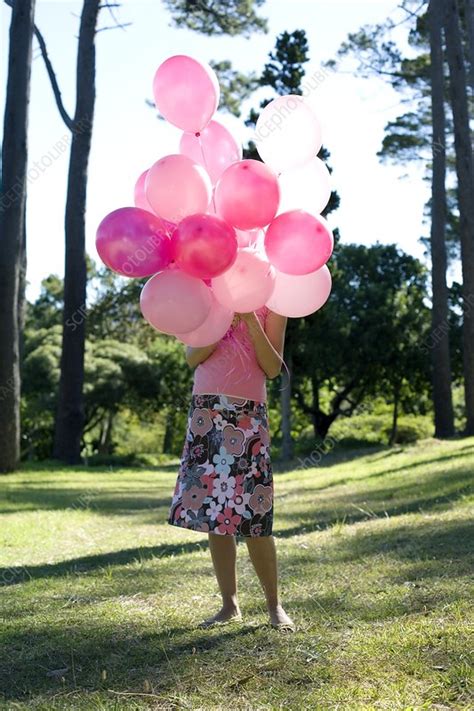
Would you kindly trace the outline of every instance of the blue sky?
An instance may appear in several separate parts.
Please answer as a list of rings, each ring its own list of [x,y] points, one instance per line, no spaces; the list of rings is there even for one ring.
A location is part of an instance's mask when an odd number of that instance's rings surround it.
[[[146,98],[152,98],[152,79],[157,66],[171,54],[190,54],[205,61],[229,59],[238,70],[247,71],[262,68],[279,32],[304,28],[308,36],[311,59],[306,68],[310,77],[335,51],[348,34],[364,24],[380,21],[388,16],[400,18],[396,0],[362,1],[268,0],[260,12],[270,20],[268,34],[255,34],[250,38],[207,37],[172,27],[169,13],[158,0],[124,0],[118,14],[122,22],[133,22],[129,27],[97,34],[97,100],[89,177],[87,215],[87,250],[96,261],[95,233],[100,220],[110,211],[133,203],[133,186],[138,175],[161,156],[177,150],[180,131],[156,119],[156,113],[144,103]],[[320,116],[324,133],[324,144],[330,151],[334,186],[341,196],[341,208],[329,218],[332,227],[340,227],[342,241],[370,244],[375,242],[394,243],[422,259],[422,249],[416,240],[429,229],[421,223],[428,190],[421,168],[381,165],[375,153],[380,149],[384,125],[401,111],[400,96],[380,80],[369,81],[335,71],[309,97]],[[34,299],[39,292],[41,280],[50,273],[64,274],[64,215],[68,149],[60,154],[55,147],[69,137],[57,110],[41,57],[33,62],[30,126],[29,166],[51,153],[57,158],[29,184],[27,221],[28,233],[28,299]],[[73,113],[75,82],[76,39],[81,2],[37,0],[36,22],[45,36],[68,112]],[[1,3],[1,60],[0,107],[4,107],[10,9]],[[243,124],[243,119],[228,119],[241,138],[249,135]],[[102,25],[111,23],[107,11],[103,11]]]

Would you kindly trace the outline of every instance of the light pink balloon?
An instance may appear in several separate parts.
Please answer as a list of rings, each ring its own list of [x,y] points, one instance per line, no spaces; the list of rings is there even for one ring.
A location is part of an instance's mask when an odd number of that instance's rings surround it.
[[[302,165],[318,154],[322,144],[322,134],[319,120],[313,110],[301,95],[286,95],[278,97],[265,106],[257,121],[254,139],[258,153],[264,162],[271,167],[278,173]]]
[[[326,264],[319,269],[305,275],[290,275],[276,270],[274,291],[266,304],[273,312],[287,317],[300,318],[313,313],[320,309],[327,300],[331,291],[332,281],[330,272]]]
[[[220,93],[218,80],[216,74],[210,66],[186,55],[175,55],[167,59],[158,68],[153,79],[153,91],[156,105],[161,114],[172,124],[185,131],[196,132],[201,131],[206,127],[216,110],[218,105]]]
[[[213,119],[198,135],[186,132],[182,135],[179,148],[180,153],[187,156],[204,167],[210,176],[212,184],[215,185],[226,168],[233,163],[242,159],[242,147],[226,127]]]
[[[212,188],[208,174],[200,165],[186,156],[178,154],[171,154],[160,159],[149,169],[145,182],[145,191],[146,197],[155,212],[161,217],[174,223],[178,223],[187,216],[196,213],[205,213],[211,200]]]
[[[148,173],[148,168],[140,175],[135,185],[134,192],[134,202],[136,207],[146,210],[153,213],[153,209],[147,199],[145,193],[145,183],[146,177]]]
[[[322,212],[328,203],[331,193],[331,180],[329,171],[324,162],[318,158],[314,158],[304,165],[284,172],[279,175],[279,181],[281,193],[281,197],[278,214],[296,209],[302,209],[316,217]]]
[[[208,279],[219,275],[226,271],[236,259],[237,253],[237,239],[235,231],[231,226],[218,217],[204,214],[196,214],[189,216],[180,222],[173,235],[173,252],[176,263],[183,271],[196,277]]]
[[[212,302],[212,295],[208,286],[201,280],[184,273],[178,269],[161,271],[147,281],[141,292],[140,299],[140,306],[143,316],[153,327],[162,332],[174,335],[195,330],[203,323],[209,314]]]
[[[149,212],[139,208],[132,207],[118,208],[106,216],[99,225],[96,236],[96,247],[101,260],[112,270],[124,276],[131,277],[145,277],[165,269],[169,264],[172,258],[172,248],[171,241],[168,235],[168,226],[165,221]]]
[[[266,254],[269,260],[278,270],[288,274],[301,275],[315,271],[327,262],[332,253],[333,247],[333,233],[328,229],[327,222],[302,210],[294,210],[282,214],[275,218],[266,231],[264,246]]]
[[[238,249],[237,258],[233,265],[223,274],[213,279],[211,285],[215,296],[218,301],[229,309],[241,313],[246,313],[257,309],[264,305],[271,295],[274,287],[275,276],[273,267],[269,263],[262,255],[257,253],[251,248]]]
[[[223,306],[212,295],[212,305],[208,316],[201,326],[189,333],[177,335],[178,340],[192,347],[202,347],[216,343],[225,335],[231,324],[234,316],[234,312]]]
[[[269,224],[277,212],[280,198],[280,190],[277,176],[270,168],[259,161],[253,160],[244,160],[233,164],[227,168],[216,185],[215,196],[217,211],[224,219],[236,228],[245,231],[263,227]]]

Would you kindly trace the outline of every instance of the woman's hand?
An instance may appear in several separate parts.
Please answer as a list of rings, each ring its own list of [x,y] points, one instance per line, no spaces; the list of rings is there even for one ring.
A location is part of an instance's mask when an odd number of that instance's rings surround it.
[[[246,322],[247,323],[254,321],[257,319],[255,312],[248,312],[246,313],[236,313],[235,315],[240,319]]]

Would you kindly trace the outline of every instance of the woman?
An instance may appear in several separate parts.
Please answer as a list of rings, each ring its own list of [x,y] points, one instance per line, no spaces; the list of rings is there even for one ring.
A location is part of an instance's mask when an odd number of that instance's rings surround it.
[[[237,594],[236,569],[236,536],[245,538],[250,556],[264,591],[271,625],[280,629],[295,630],[295,625],[280,603],[278,592],[276,548],[272,534],[273,520],[273,475],[269,450],[270,444],[267,405],[266,378],[274,378],[281,372],[287,319],[264,306],[254,312],[235,314],[232,324],[221,340],[209,346],[197,348],[188,346],[186,352],[187,363],[194,369],[194,381],[186,435],[181,462],[168,518],[169,524],[208,533],[210,549],[216,576],[222,597],[222,608],[213,616],[205,620],[200,626],[241,618]]]

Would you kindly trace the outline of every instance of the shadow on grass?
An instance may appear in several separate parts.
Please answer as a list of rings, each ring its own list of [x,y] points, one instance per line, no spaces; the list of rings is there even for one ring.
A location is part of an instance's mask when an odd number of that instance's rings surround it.
[[[27,630],[5,636],[5,661],[0,672],[0,691],[6,701],[25,701],[39,694],[103,691],[143,692],[143,681],[152,677],[156,694],[178,689],[181,679],[186,678],[195,666],[196,654],[207,651],[228,655],[230,643],[241,641],[245,648],[245,638],[252,637],[256,630],[253,626],[233,623],[208,630],[191,627],[177,627],[147,632],[129,625],[125,627],[111,622],[108,627],[88,624],[83,627],[75,624],[71,627]],[[107,680],[102,680],[102,670],[107,672]]]
[[[174,483],[169,488],[169,496],[159,498],[147,492],[113,491],[109,493],[103,489],[38,487],[25,484],[17,487],[11,487],[3,494],[4,508],[0,508],[0,514],[10,514],[19,511],[52,510],[89,510],[97,513],[123,515],[135,513],[142,510],[156,510],[171,505]],[[155,487],[160,489],[164,486],[160,485]],[[7,502],[13,503],[10,507]],[[151,487],[153,482],[149,482]]]
[[[51,564],[6,567],[0,568],[0,588],[42,578],[52,578],[60,576],[75,575],[92,571],[101,568],[111,566],[123,566],[133,563],[146,561],[155,558],[167,557],[194,552],[208,547],[207,537],[191,542],[187,542],[171,544],[162,544],[154,546],[131,548],[113,552],[79,557]]]
[[[278,473],[289,473],[296,470],[307,469],[324,470],[345,462],[351,462],[375,453],[381,453],[380,457],[373,457],[371,461],[379,461],[405,452],[405,447],[390,450],[386,447],[374,447],[361,451],[353,450],[347,453],[336,450],[323,456],[320,462],[313,461],[307,456],[305,465],[305,459],[278,463],[272,468]],[[428,458],[424,456],[417,461],[395,468],[386,468],[368,475],[365,479],[401,472],[432,463],[445,462],[464,457],[471,452],[474,458],[474,443],[459,448],[451,454]],[[332,486],[347,483],[348,479],[338,479],[328,485]],[[474,470],[474,459],[473,461],[473,472]]]
[[[308,520],[307,511],[292,508],[291,512],[284,512],[284,498],[279,502],[276,498],[275,511],[276,521],[283,520],[288,522],[299,521],[297,525],[286,527],[275,534],[279,537],[285,538],[327,529],[337,524],[352,524],[368,520],[436,510],[444,510],[473,491],[473,478],[471,469],[463,466],[450,471],[448,476],[445,472],[439,472],[422,481],[415,479],[404,485],[396,483],[391,487],[364,489],[363,484],[366,480],[350,483],[359,484],[359,491],[335,493],[328,499],[322,498],[319,507],[317,495],[325,489],[314,489],[314,517]]]

